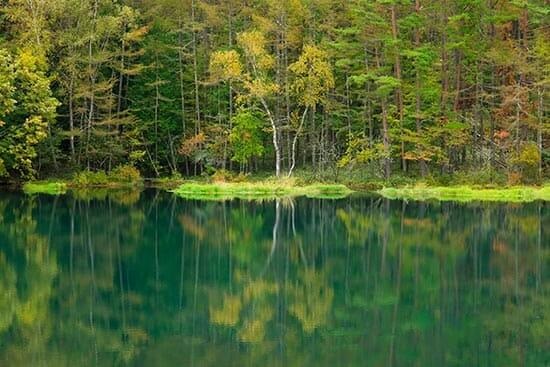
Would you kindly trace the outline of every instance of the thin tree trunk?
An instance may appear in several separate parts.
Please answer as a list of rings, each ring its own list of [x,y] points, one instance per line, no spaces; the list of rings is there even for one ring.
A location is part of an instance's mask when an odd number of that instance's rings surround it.
[[[276,177],[280,177],[281,171],[281,155],[279,143],[279,133],[276,122],[272,113],[266,101],[262,97],[261,103],[266,113],[271,124],[272,130],[272,139],[276,157],[275,158]]]
[[[382,115],[382,132],[383,136],[384,156],[383,161],[384,171],[384,175],[385,179],[389,179],[391,175],[391,171],[390,142],[388,122],[387,109],[387,102],[386,97],[383,97],[381,101]],[[378,47],[375,47],[375,55],[377,67],[379,70],[381,66]]]
[[[229,91],[229,95],[228,99],[229,105],[229,117],[228,121],[229,125],[229,132],[231,132],[233,128],[233,116],[234,112],[233,97],[233,85],[232,80],[229,80],[229,86],[228,84]],[[229,48],[232,49],[233,47],[233,10],[231,7],[229,10],[229,28],[228,32],[229,40]],[[229,161],[229,169],[232,170],[233,168],[233,161],[231,158]],[[227,150],[227,141],[225,150]],[[228,153],[224,152],[224,156]]]
[[[289,169],[288,176],[289,177],[291,177],[296,165],[296,149],[299,136],[301,134],[302,130],[309,109],[310,108],[306,107],[302,115],[300,123],[298,130],[297,130],[292,143],[291,158],[291,165]]]
[[[421,80],[419,67],[420,66],[416,65],[416,89],[415,93],[416,101],[416,114],[415,118],[416,122],[416,131],[420,140],[422,133],[421,108],[421,97],[420,93],[421,85]],[[427,165],[425,160],[419,159],[422,178],[427,175]],[[417,50],[420,46],[420,29],[417,27],[415,30],[415,47]],[[418,17],[420,17],[420,8],[421,10],[420,0],[415,0],[415,12]]]
[[[70,139],[70,144],[71,158],[72,162],[75,162],[75,150],[74,127],[74,105],[73,107],[74,99],[74,77],[72,74],[69,87],[69,117]]]
[[[90,76],[90,100],[87,123],[86,143],[85,154],[86,154],[87,168],[89,171],[90,167],[90,160],[89,149],[91,137],[91,132],[93,119],[94,115],[95,93],[95,86],[96,80],[95,69],[93,65],[93,37],[90,37],[88,48],[88,60]],[[95,35],[96,22],[98,10],[98,0],[95,0],[93,8],[93,31]]]
[[[405,159],[405,149],[403,137],[404,104],[403,99],[403,95],[402,90],[400,85],[396,91],[397,102],[398,106],[399,116],[401,148],[401,156],[402,168],[403,172],[407,172],[407,163]],[[391,5],[391,21],[392,35],[394,43],[397,44],[398,38],[397,18],[395,5]],[[402,78],[401,66],[401,62],[399,53],[399,49],[396,49],[394,54],[395,62],[395,77],[400,83]]]
[[[191,20],[193,29],[192,33],[193,61],[194,90],[195,98],[195,111],[196,117],[195,134],[199,134],[201,130],[201,113],[200,104],[198,72],[197,47],[197,36],[195,28],[196,15],[195,14],[196,8],[196,4],[195,0],[192,0],[191,13]]]
[[[538,114],[539,124],[537,134],[537,143],[539,150],[539,179],[542,179],[543,173],[543,152],[544,150],[543,141],[544,111],[544,100],[543,96],[544,94],[543,87],[540,87],[538,91],[539,103],[538,110]]]
[[[462,69],[462,59],[460,51],[458,49],[457,53],[456,62],[456,92],[454,104],[454,112],[457,113],[459,108],[460,102],[461,89]]]
[[[154,135],[155,139],[154,144],[154,153],[155,161],[158,162],[158,122],[159,116],[160,100],[160,96],[159,83],[160,83],[158,70],[159,68],[158,52],[155,56],[155,94],[154,117]]]
[[[441,9],[441,61],[441,73],[442,87],[441,104],[442,112],[445,113],[446,109],[449,86],[448,69],[447,39],[446,28],[447,30],[447,0],[442,0]]]

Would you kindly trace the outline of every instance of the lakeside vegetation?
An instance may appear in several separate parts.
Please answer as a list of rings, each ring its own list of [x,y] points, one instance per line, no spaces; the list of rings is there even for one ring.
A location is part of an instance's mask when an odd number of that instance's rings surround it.
[[[546,201],[550,201],[550,186],[538,187],[518,187],[491,189],[476,187],[460,186],[456,187],[419,187],[385,188],[377,192],[384,197],[391,199],[401,199],[421,201],[427,200],[450,201],[459,201],[463,202],[472,201],[515,202],[530,202],[538,200]]]
[[[403,177],[396,177],[392,180],[360,180],[352,176],[339,177],[339,180],[321,179],[300,171],[294,179],[280,179],[270,176],[253,176],[235,175],[225,171],[218,172],[213,175],[191,180],[185,179],[179,176],[148,180],[141,178],[138,171],[129,167],[119,167],[110,174],[86,172],[80,173],[67,180],[41,181],[32,181],[23,185],[24,192],[28,194],[41,194],[59,195],[71,190],[131,190],[136,188],[151,187],[167,190],[185,199],[212,200],[245,199],[258,200],[304,196],[314,198],[323,198],[334,199],[343,198],[355,192],[377,194],[390,199],[456,201],[466,202],[473,201],[527,202],[538,200],[550,201],[550,183],[537,186],[509,186],[504,183],[495,183],[483,175],[472,177],[433,177],[429,180],[421,180]],[[456,185],[446,185],[449,180],[460,184]]]
[[[120,189],[138,187],[142,187],[144,183],[139,171],[135,168],[130,166],[119,166],[110,172],[106,173],[102,171],[97,172],[85,171],[80,172],[67,179],[55,179],[40,181],[30,181],[23,184],[22,187],[23,191],[28,194],[36,194],[40,193],[54,195],[64,194],[69,189]]]
[[[38,194],[59,195],[63,194],[67,192],[67,184],[63,182],[45,182],[37,181],[35,182],[29,182],[24,184],[22,188],[25,193],[29,195]]]
[[[344,185],[332,184],[320,184],[301,186],[291,182],[265,181],[263,182],[225,183],[187,183],[183,184],[173,191],[178,196],[189,199],[215,200],[234,199],[269,199],[304,196],[312,198],[320,198],[335,199],[345,197],[354,192]]]

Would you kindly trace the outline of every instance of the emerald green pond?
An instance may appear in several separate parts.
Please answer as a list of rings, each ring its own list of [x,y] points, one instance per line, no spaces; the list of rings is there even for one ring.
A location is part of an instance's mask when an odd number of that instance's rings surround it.
[[[71,193],[61,196],[28,196],[13,192],[0,192],[0,366],[331,366],[550,366],[550,204],[432,203],[390,201],[374,196],[356,196],[341,200],[302,199],[261,202],[208,202],[184,200],[162,191],[148,190],[140,192],[95,191]]]

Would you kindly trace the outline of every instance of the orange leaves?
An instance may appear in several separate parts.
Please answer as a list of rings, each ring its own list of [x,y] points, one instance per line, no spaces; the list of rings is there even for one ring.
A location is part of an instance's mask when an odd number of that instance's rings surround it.
[[[206,142],[206,135],[202,132],[198,134],[187,139],[183,140],[178,151],[182,156],[189,157],[193,155],[200,147],[202,145]]]

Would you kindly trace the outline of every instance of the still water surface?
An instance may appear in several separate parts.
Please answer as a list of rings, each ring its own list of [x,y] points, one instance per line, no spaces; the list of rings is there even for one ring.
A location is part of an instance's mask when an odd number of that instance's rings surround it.
[[[150,190],[142,192],[79,192],[57,197],[0,193],[0,366],[394,366],[550,366],[550,207],[549,203],[515,204],[472,204],[389,201],[376,197],[354,197],[338,201],[302,199],[265,202],[213,202],[181,200],[165,192]]]

